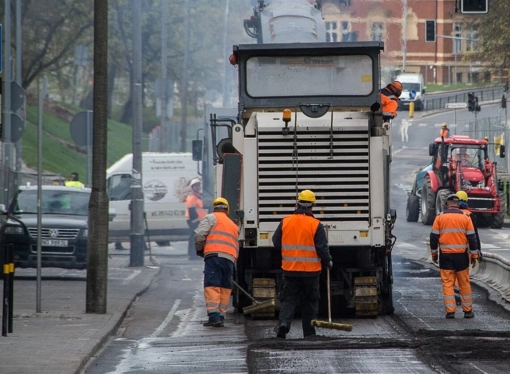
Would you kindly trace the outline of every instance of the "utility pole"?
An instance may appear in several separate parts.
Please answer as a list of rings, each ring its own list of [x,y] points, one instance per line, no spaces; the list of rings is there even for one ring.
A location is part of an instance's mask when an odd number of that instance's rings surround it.
[[[226,0],[225,16],[224,41],[224,56],[225,60],[224,65],[224,72],[223,95],[223,107],[230,107],[230,84],[229,73],[231,68],[230,64],[227,63],[229,54],[228,35],[228,28],[229,6],[230,0]]]
[[[168,100],[167,83],[167,24],[168,4],[168,0],[162,0],[162,15],[161,19],[162,25],[161,40],[162,44],[161,53],[161,67],[162,71],[161,88],[161,119],[160,142],[160,152],[168,151],[167,143],[168,139],[167,109]]]
[[[4,16],[4,50],[3,85],[3,91],[2,95],[3,103],[3,143],[3,165],[10,171],[12,168],[12,146],[11,117],[12,112],[11,109],[11,58],[11,1],[5,1]],[[7,193],[9,182],[9,177],[4,182],[4,193]]]
[[[190,0],[185,0],[186,2],[185,34],[184,46],[185,50],[184,52],[183,67],[181,86],[181,106],[182,114],[181,112],[180,145],[180,152],[186,152],[187,132],[187,112],[188,90],[188,81],[189,59],[189,39],[190,29],[189,25],[190,11]]]
[[[142,149],[141,145],[142,135],[142,70],[141,47],[141,0],[132,0],[133,22],[133,82],[133,112],[134,116],[133,127],[133,144],[132,156],[133,161],[132,172],[131,226],[130,243],[130,266],[144,266],[144,249],[145,251],[143,218],[144,210],[144,200],[142,188]]]
[[[108,1],[102,0],[94,0],[94,50],[93,120],[94,124],[93,131],[92,190],[89,204],[87,269],[86,302],[86,313],[106,314],[107,310],[108,256],[109,201],[106,189],[107,143],[108,95]]]
[[[407,38],[406,34],[407,22],[407,15],[408,10],[407,5],[407,0],[403,0],[403,10],[402,31],[402,56],[403,60],[402,65],[402,71],[405,72],[406,70],[406,62]]]
[[[21,33],[22,29],[21,14],[21,0],[16,0],[16,81],[21,88],[22,82],[22,37]],[[22,167],[22,137],[15,143],[16,159],[15,168],[17,171],[21,171]],[[26,119],[25,111],[26,111],[25,99],[24,102],[18,113],[21,118],[25,121]]]

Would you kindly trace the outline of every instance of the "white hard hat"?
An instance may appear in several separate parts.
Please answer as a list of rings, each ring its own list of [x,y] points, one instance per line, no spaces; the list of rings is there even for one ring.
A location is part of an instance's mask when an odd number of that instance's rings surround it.
[[[192,186],[196,184],[200,184],[201,182],[201,180],[197,178],[194,178],[192,181],[191,179],[190,186]]]

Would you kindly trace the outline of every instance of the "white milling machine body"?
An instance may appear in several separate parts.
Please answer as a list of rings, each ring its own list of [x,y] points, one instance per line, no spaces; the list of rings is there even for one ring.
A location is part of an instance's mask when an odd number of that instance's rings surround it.
[[[385,48],[382,42],[355,42],[351,43],[304,43],[236,45],[233,49],[239,73],[238,123],[233,125],[231,143],[218,150],[221,161],[216,167],[217,193],[227,198],[231,204],[230,216],[240,226],[240,254],[236,274],[236,280],[258,299],[270,298],[277,295],[282,285],[281,253],[273,247],[272,237],[281,219],[295,211],[297,194],[304,189],[312,189],[318,201],[312,212],[325,226],[334,266],[331,271],[332,315],[374,316],[393,313],[391,250],[396,239],[391,233],[396,217],[395,211],[390,208],[390,177],[391,148],[389,131],[383,128],[379,102],[380,74],[380,52]],[[321,277],[321,316],[327,311],[325,277]],[[251,304],[251,300],[237,292],[234,304],[238,309]],[[282,115],[287,108],[287,119]]]

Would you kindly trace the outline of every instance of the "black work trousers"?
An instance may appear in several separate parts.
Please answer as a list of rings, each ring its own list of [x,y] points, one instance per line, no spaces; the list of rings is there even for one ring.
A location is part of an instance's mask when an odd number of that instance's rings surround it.
[[[306,337],[315,334],[315,329],[311,324],[312,320],[317,318],[318,314],[320,297],[319,280],[319,275],[315,275],[310,277],[296,277],[284,275],[285,282],[281,298],[282,305],[279,316],[279,325],[287,326],[289,332],[295,311],[298,306],[301,307],[303,335]]]

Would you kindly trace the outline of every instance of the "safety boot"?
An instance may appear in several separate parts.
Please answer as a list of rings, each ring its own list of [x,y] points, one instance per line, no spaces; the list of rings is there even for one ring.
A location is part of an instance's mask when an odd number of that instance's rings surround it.
[[[286,326],[282,325],[281,325],[278,327],[277,338],[286,339],[286,335],[288,330]]]
[[[454,319],[455,317],[455,313],[451,312],[452,313],[447,313],[446,316],[447,319]]]
[[[473,311],[468,311],[470,312],[464,312],[464,318],[473,318],[474,316],[474,315]]]

